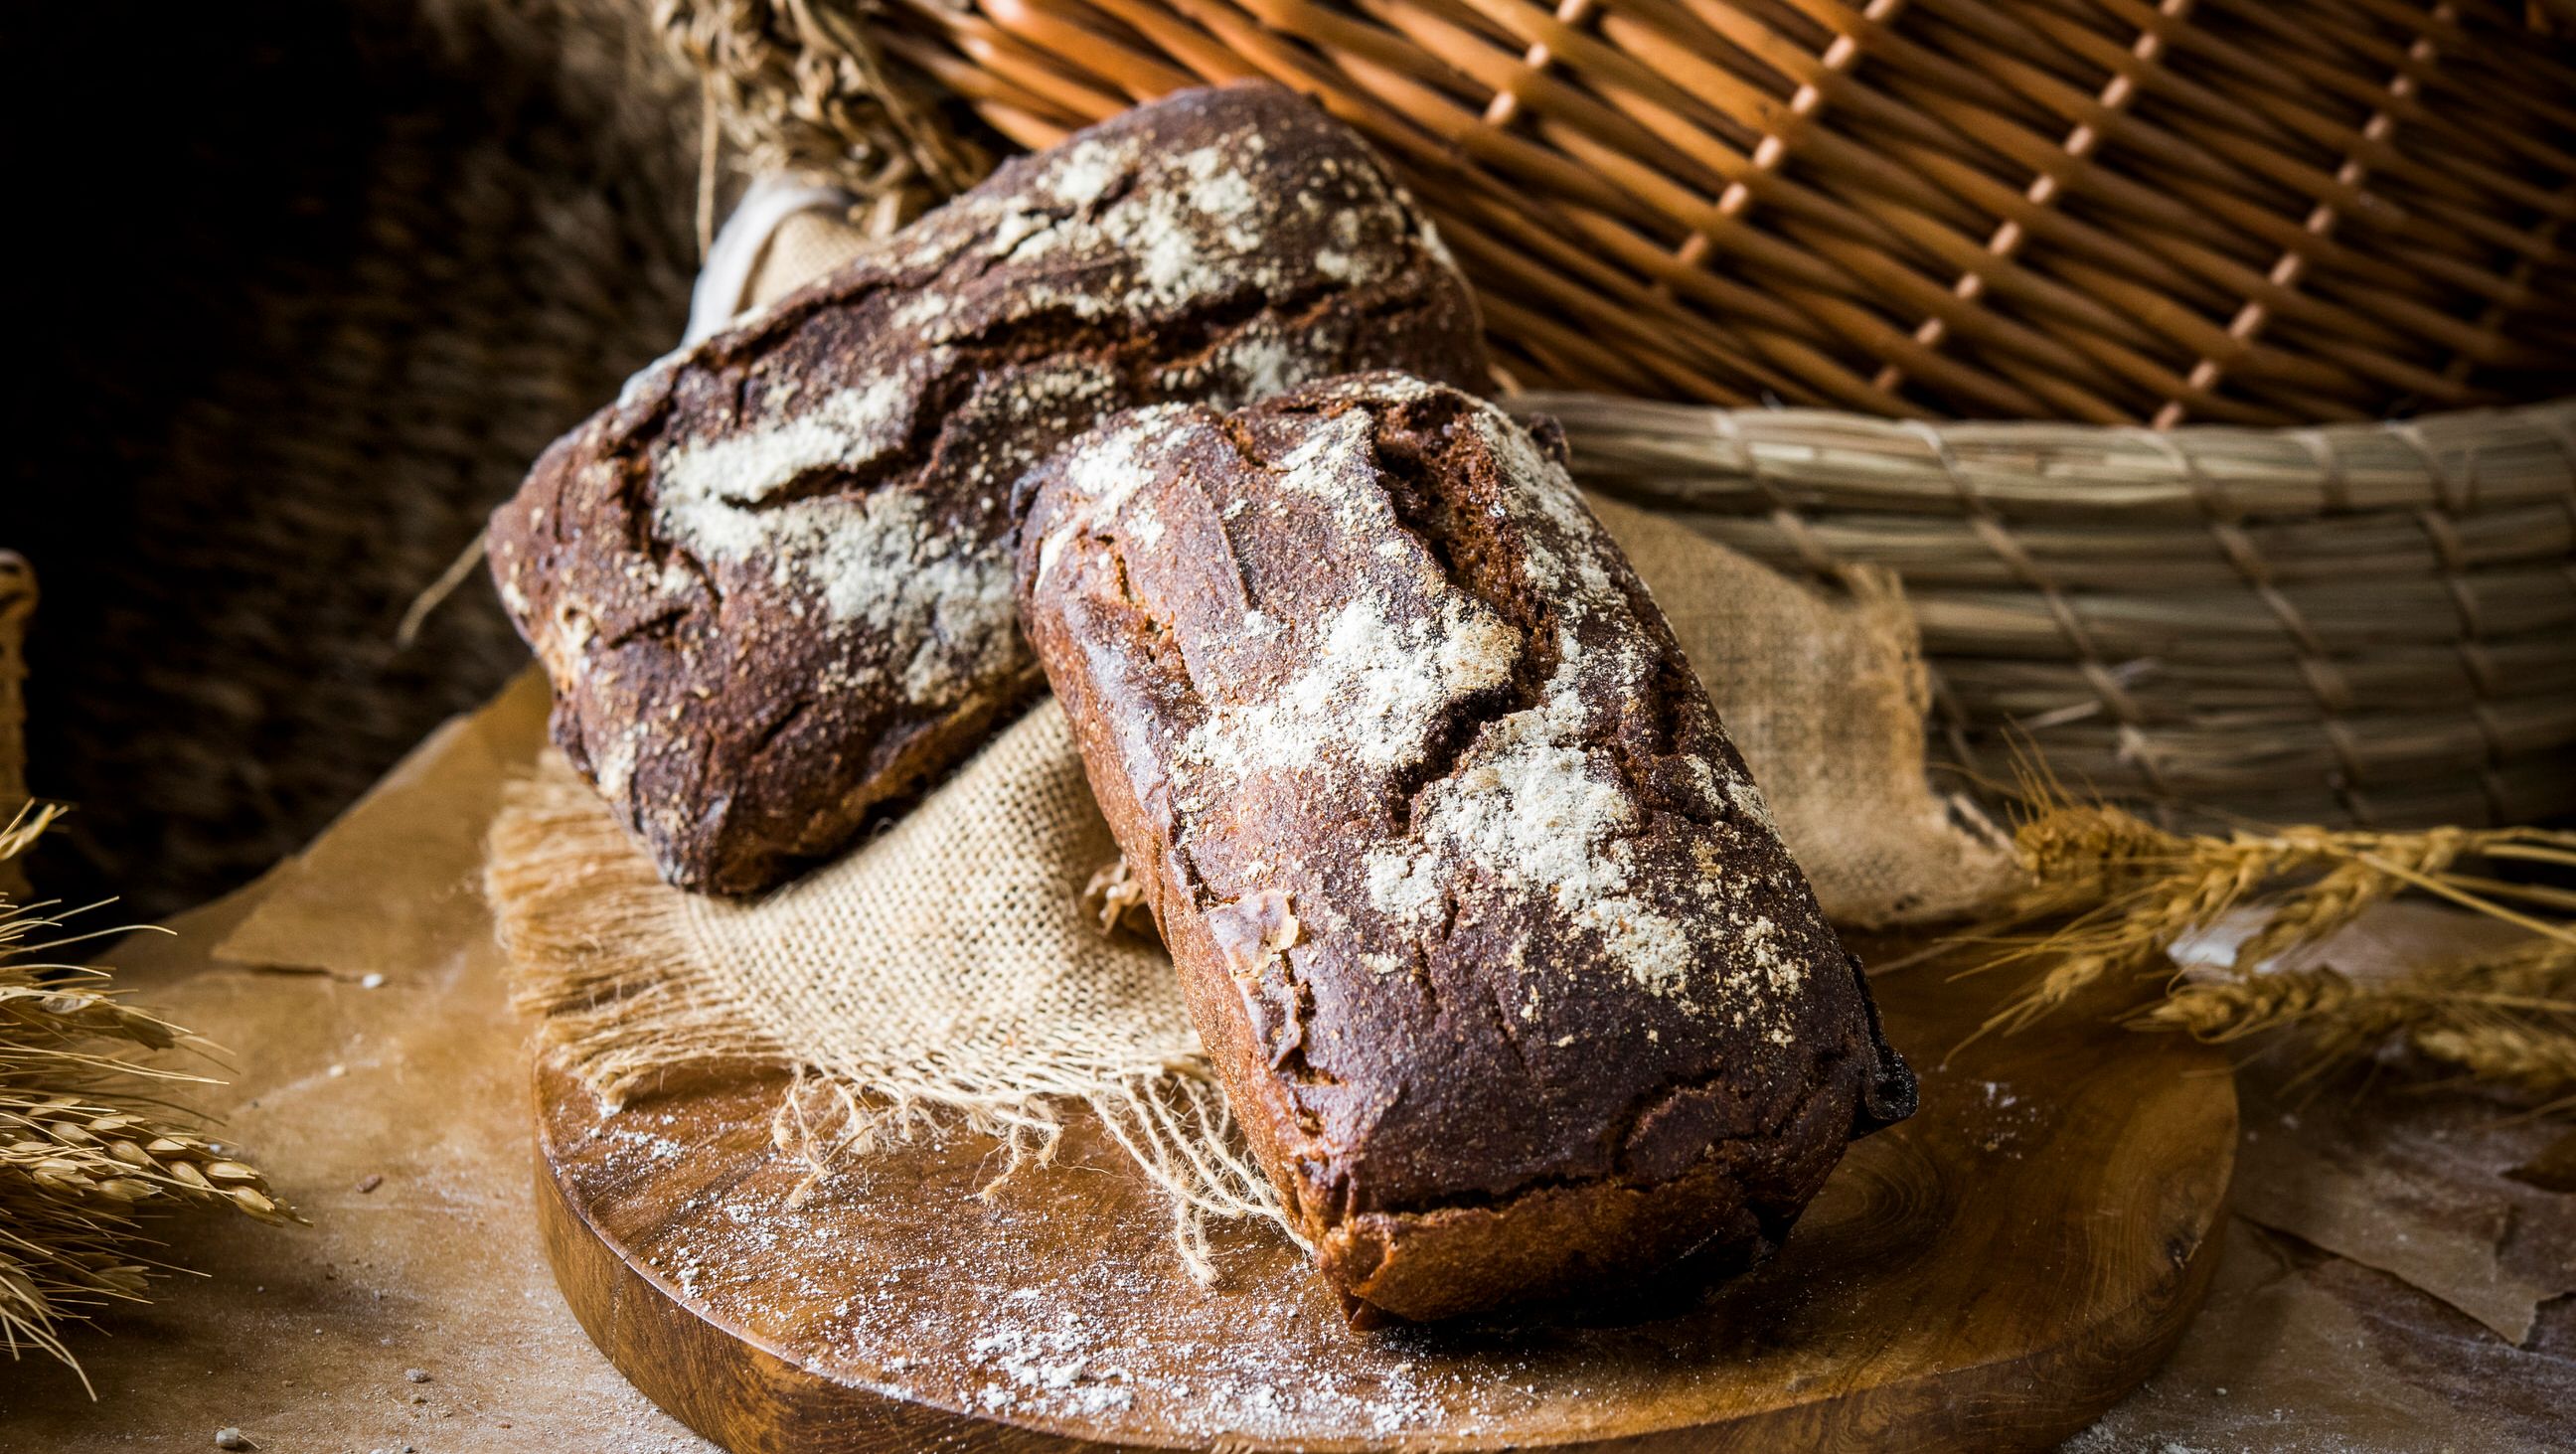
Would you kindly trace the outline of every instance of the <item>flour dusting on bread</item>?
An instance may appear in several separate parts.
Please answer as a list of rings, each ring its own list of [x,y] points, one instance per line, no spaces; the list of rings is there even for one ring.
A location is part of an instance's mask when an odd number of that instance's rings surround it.
[[[1400,366],[1475,387],[1487,373],[1472,299],[1389,173],[1352,132],[1284,89],[1253,86],[1176,94],[1009,165],[832,276],[641,372],[612,406],[549,451],[490,533],[495,582],[556,685],[556,737],[679,884],[728,892],[756,892],[851,840],[874,813],[964,757],[1038,680],[1016,626],[1008,553],[1014,485],[1064,441],[1121,409],[1177,398],[1234,406],[1311,378]]]
[[[1219,704],[1181,748],[1185,762],[1213,769],[1229,787],[1252,775],[1343,759],[1376,769],[1401,768],[1422,760],[1432,726],[1454,703],[1508,681],[1518,652],[1518,636],[1490,610],[1463,594],[1451,593],[1434,616],[1395,621],[1384,599],[1366,594],[1344,606],[1308,638],[1315,662],[1268,696],[1251,702]]]
[[[1558,614],[1551,668],[1530,705],[1487,722],[1441,778],[1415,787],[1404,837],[1360,846],[1370,905],[1389,918],[1424,926],[1450,910],[1449,883],[1541,896],[1643,990],[1746,1022],[1757,1012],[1786,1034],[1777,1006],[1803,972],[1733,917],[1729,872],[1706,871],[1686,884],[1693,912],[1676,915],[1670,873],[1642,894],[1634,839],[1646,826],[1605,737],[1623,704],[1653,691],[1653,665],[1637,647],[1595,648],[1585,638],[1618,633],[1632,609],[1594,547],[1598,531],[1564,471],[1498,408],[1465,408],[1460,426],[1483,450],[1509,510],[1525,520],[1521,573]],[[1425,763],[1458,709],[1508,685],[1533,644],[1489,604],[1450,575],[1427,542],[1401,521],[1374,442],[1380,421],[1367,407],[1301,415],[1286,444],[1242,456],[1274,511],[1299,498],[1326,512],[1334,530],[1377,542],[1336,605],[1289,626],[1286,641],[1267,643],[1268,614],[1248,603],[1237,644],[1292,666],[1259,692],[1202,694],[1202,717],[1177,745],[1168,769],[1183,808],[1207,808],[1282,773],[1382,777]],[[1205,412],[1172,406],[1138,413],[1071,452],[1062,469],[1081,502],[1039,547],[1038,579],[1051,571],[1075,522],[1138,553],[1161,549],[1168,529],[1146,489],[1209,429]],[[1708,808],[1772,832],[1757,790],[1737,765],[1692,756],[1686,769]],[[1316,385],[1309,398],[1406,402],[1431,396],[1420,381],[1376,377]]]

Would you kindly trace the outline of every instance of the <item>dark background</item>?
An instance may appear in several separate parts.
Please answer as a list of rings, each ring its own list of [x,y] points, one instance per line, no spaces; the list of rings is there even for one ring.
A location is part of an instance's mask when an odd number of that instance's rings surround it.
[[[678,337],[693,269],[698,96],[616,0],[344,4],[10,6],[0,27],[31,335],[18,378],[14,500],[0,542],[30,557],[44,593],[29,638],[30,788],[75,808],[30,865],[41,894],[79,901],[121,894],[120,913],[156,917],[239,884],[298,847],[440,719],[481,701],[527,660],[478,571],[406,649],[394,642],[405,608],[465,548],[538,451]]]

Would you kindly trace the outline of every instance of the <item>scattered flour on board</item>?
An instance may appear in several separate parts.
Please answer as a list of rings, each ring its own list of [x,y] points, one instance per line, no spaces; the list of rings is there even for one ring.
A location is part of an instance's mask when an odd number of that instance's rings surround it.
[[[1977,1143],[1985,1152],[2016,1160],[2022,1153],[2020,1148],[2025,1135],[2036,1132],[2047,1119],[2044,1100],[2032,1100],[2014,1091],[2004,1082],[1980,1081],[1983,1114],[1978,1118],[1982,1134]]]
[[[1446,1353],[1411,1347],[1402,1336],[1353,1338],[1301,1259],[1286,1259],[1217,1293],[1197,1287],[1164,1255],[1160,1205],[1137,1203],[1112,1256],[1040,1262],[1027,1253],[1049,1237],[1051,1198],[1041,1191],[1024,1204],[1014,1190],[976,1202],[969,1181],[944,1190],[962,1199],[951,1231],[935,1237],[884,1231],[924,1214],[921,1184],[863,1159],[838,1173],[826,1193],[790,1207],[786,1194],[802,1177],[785,1155],[766,1151],[767,1166],[695,1201],[658,1237],[645,1268],[724,1323],[802,1351],[805,1367],[827,1378],[877,1387],[894,1396],[1002,1418],[1079,1421],[1112,1429],[1165,1430],[1193,1440],[1316,1438],[1347,1441],[1480,1433],[1538,1402],[1580,1408],[1582,1388],[1535,1386],[1524,1355],[1507,1349]],[[651,1109],[618,1112],[597,1142],[600,1184],[638,1185],[695,1151],[654,1128]]]

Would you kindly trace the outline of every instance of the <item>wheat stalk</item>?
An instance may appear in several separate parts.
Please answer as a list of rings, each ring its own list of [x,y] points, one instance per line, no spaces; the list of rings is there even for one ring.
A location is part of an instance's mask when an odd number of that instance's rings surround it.
[[[2307,1074],[2374,1056],[2386,1045],[2398,1042],[2428,1060],[2453,1065],[2477,1080],[2544,1097],[2576,1093],[2576,1036],[2567,1019],[2576,1015],[2576,949],[2544,940],[2496,955],[2435,964],[2386,983],[2361,985],[2327,965],[2219,979],[2181,978],[2162,1000],[2131,1017],[2137,1028],[2181,1031],[2209,1043],[2224,1043],[2294,1027],[2305,1028],[2313,1062]]]
[[[206,1078],[142,1058],[194,1044],[184,1029],[124,1001],[103,969],[41,961],[39,956],[96,934],[62,934],[66,917],[49,904],[16,904],[0,898],[0,1343],[14,1358],[25,1346],[79,1368],[61,1330],[116,1301],[141,1301],[153,1264],[137,1255],[145,1219],[162,1210],[212,1209],[236,1212],[273,1224],[301,1221],[256,1168],[213,1141],[150,1091]],[[24,811],[0,831],[0,859],[22,851],[54,816],[49,811]]]
[[[2140,1028],[2182,1031],[2208,1043],[2224,1043],[2322,1017],[2349,1015],[2357,1004],[2372,1001],[2368,992],[2357,989],[2348,978],[2327,966],[2237,979],[2183,982],[2174,986],[2162,1000],[2133,1016],[2132,1023]]]
[[[2030,886],[2006,909],[1999,928],[2062,916],[2066,922],[2047,934],[2012,941],[1976,968],[1989,970],[2040,957],[2054,961],[1989,1021],[1989,1028],[2024,1029],[2104,979],[2132,976],[2157,967],[2167,946],[2188,933],[2210,926],[2277,878],[2316,864],[2333,851],[2322,834],[2190,838],[2166,833],[2116,808],[2089,806],[2050,811],[2021,826],[2014,841]]]
[[[2528,828],[2440,828],[2416,833],[2245,828],[2219,837],[2173,834],[2109,804],[2073,802],[2045,771],[2025,761],[2019,783],[2028,811],[2014,833],[2026,884],[1987,924],[1948,943],[1975,956],[1963,975],[2036,966],[1987,1023],[1986,1030],[2027,1028],[2102,982],[2164,974],[2168,947],[2243,907],[2265,910],[2263,923],[2238,946],[2229,975],[2169,977],[2164,995],[2129,1017],[2137,1028],[2183,1032],[2214,1044],[2300,1027],[2322,1067],[2371,1055],[2393,1042],[2480,1082],[2544,1097],[2576,1094],[2576,927],[2557,915],[2576,905],[2576,892],[2461,872],[2459,864],[2478,859],[2576,868],[2576,834]],[[2328,965],[2258,972],[2288,953],[2321,942],[2379,904],[2408,893],[2436,896],[2530,931],[2531,940],[2502,953],[2431,966],[2390,983],[2358,984]]]
[[[2240,945],[2233,960],[2239,970],[2251,970],[2303,944],[2316,942],[2357,920],[2365,911],[2404,892],[2410,880],[2379,866],[2392,861],[2421,876],[2445,873],[2469,846],[2472,834],[2446,827],[2411,837],[2326,835],[2318,856],[2331,859],[2347,853],[2314,882],[2274,909],[2264,926]]]

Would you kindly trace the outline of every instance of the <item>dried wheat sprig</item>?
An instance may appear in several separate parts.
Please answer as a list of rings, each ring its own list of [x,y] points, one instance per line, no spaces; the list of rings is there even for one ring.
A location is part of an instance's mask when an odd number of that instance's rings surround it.
[[[2339,1034],[2372,1042],[2445,1016],[2501,1011],[2561,1015],[2576,1014],[2576,999],[2486,987],[2464,980],[2445,985],[2422,976],[2387,984],[2358,984],[2332,966],[2315,966],[2230,978],[2181,977],[2160,1001],[2134,1013],[2129,1022],[2134,1028],[2183,1031],[2209,1043],[2221,1043],[2296,1025],[2330,1021]]]
[[[2576,834],[2534,829],[2502,830],[2483,851],[2487,856],[2499,859],[2546,863],[2562,867],[2576,867]]]
[[[2485,891],[2494,882],[2453,872],[2463,858],[2508,854],[2530,860],[2576,853],[2576,834],[2524,828],[2396,833],[2298,827],[2197,837],[2171,833],[2108,804],[2074,802],[2038,764],[2022,763],[2019,788],[2032,807],[2015,829],[2015,850],[2025,872],[2025,887],[1988,922],[1951,943],[1986,946],[1964,973],[1978,973],[2049,956],[2054,962],[2007,1001],[1986,1028],[2023,1029],[2099,982],[2154,972],[2170,944],[2244,906],[2269,906],[2270,916],[2236,953],[2239,969],[2250,968],[2349,925],[2370,907],[2413,889],[2430,892],[2543,935],[2576,943],[2576,930],[2520,912]],[[2008,932],[2041,920],[2060,921],[2044,933],[2015,935]]]
[[[2225,1043],[2277,1031],[2300,1029],[2310,1062],[2301,1079],[2373,1057],[2392,1044],[2465,1072],[2472,1080],[2546,1099],[2576,1095],[2576,946],[2541,938],[2498,953],[2435,963],[2386,982],[2362,984],[2325,965],[2220,978],[2178,977],[2164,999],[2130,1017],[2133,1028],[2185,1032],[2207,1043]]]
[[[283,1224],[297,1219],[275,1196],[261,1173],[191,1132],[149,1116],[67,1096],[52,1096],[39,1101],[23,1093],[0,1090],[0,1178],[16,1172],[44,1186],[59,1199],[109,1213],[157,1201],[199,1205],[226,1203],[259,1220]]]
[[[2050,916],[2073,916],[2052,932],[2019,940],[1968,972],[2001,967],[2033,957],[2054,954],[2055,962],[1991,1018],[1987,1028],[2024,1029],[2102,980],[2129,977],[2156,968],[2165,949],[2178,938],[2214,923],[2276,878],[2319,862],[2334,851],[2320,834],[2191,838],[2166,833],[2118,809],[2101,806],[2065,806],[2027,821],[2016,834],[2016,848],[2032,885],[2002,916],[2008,926]]]
[[[79,1368],[62,1330],[114,1301],[141,1299],[152,1264],[135,1253],[146,1217],[163,1209],[221,1208],[271,1223],[301,1221],[257,1169],[203,1136],[193,1121],[159,1101],[147,1088],[207,1078],[141,1057],[195,1044],[183,1028],[126,1002],[103,970],[40,962],[34,957],[94,935],[57,933],[72,914],[49,903],[17,904],[0,898],[0,1344],[14,1358],[24,1346]],[[0,859],[24,849],[54,816],[41,810],[22,813],[0,830]]]
[[[2410,885],[2407,878],[2373,865],[2372,859],[2395,862],[2417,875],[2443,874],[2466,850],[2472,836],[2464,830],[2444,827],[2409,838],[2380,837],[2366,857],[2356,856],[2333,864],[2321,877],[2279,905],[2261,928],[2241,943],[2233,959],[2238,970],[2251,969],[2303,944],[2315,942],[2354,922],[2368,909],[2400,894]],[[2330,856],[2342,850],[2342,844],[2331,844],[2323,851]]]
[[[127,1006],[117,992],[104,988],[108,977],[96,970],[82,967],[17,964],[0,971],[0,1024],[7,1027],[0,1036],[14,1046],[35,1039],[68,1043],[91,1037],[122,1041],[151,1050],[166,1050],[177,1044],[182,1031],[153,1014]],[[33,971],[49,970],[59,977],[36,981]],[[82,977],[92,984],[75,982]]]
[[[20,805],[5,826],[0,826],[0,860],[15,858],[32,846],[65,811],[61,805],[29,801]]]
[[[2129,1023],[2138,1028],[2182,1031],[2208,1043],[2223,1043],[2297,1024],[2317,1017],[2349,1015],[2358,999],[2368,998],[2344,974],[2322,966],[2239,978],[2183,981],[2171,987],[2165,998],[2134,1015]]]
[[[2498,994],[2561,999],[2576,996],[2576,945],[2553,939],[2536,939],[2503,951],[2435,966],[2424,973],[2449,986]]]
[[[2451,884],[2486,898],[2503,901],[2516,901],[2562,914],[2576,914],[2576,891],[2541,884],[2512,882],[2454,870],[2442,876]]]
[[[2409,1037],[2412,1047],[2429,1058],[2456,1066],[2475,1081],[2501,1086],[2549,1101],[2576,1095],[2576,1030],[2528,1019],[2496,1019],[2482,1022],[2439,1024],[2414,1031]]]
[[[87,1222],[52,1220],[40,1215],[0,1226],[0,1343],[14,1358],[23,1344],[80,1369],[58,1331],[66,1321],[84,1317],[114,1301],[141,1301],[150,1268],[121,1250],[131,1234],[110,1234]]]
[[[2168,947],[2243,907],[2268,910],[2265,921],[2237,948],[2232,978],[2173,978],[2159,1002],[2132,1013],[2132,1024],[2223,1042],[2300,1025],[2322,1062],[2348,1060],[2402,1037],[2429,1060],[2459,1065],[2475,1077],[2534,1091],[2547,1085],[2566,1042],[2565,999],[2576,978],[2576,928],[2539,914],[2576,905],[2576,893],[2459,872],[2462,861],[2481,858],[2550,865],[2576,865],[2576,834],[2528,828],[2401,833],[2245,826],[2222,836],[2174,834],[2109,804],[2075,802],[2039,762],[2025,756],[2017,771],[2025,812],[2014,835],[2026,885],[1988,921],[1946,942],[1951,952],[1968,955],[1962,975],[2035,966],[1979,1032],[2025,1029],[2105,981],[2143,979],[2163,971]],[[2407,893],[2427,893],[2532,931],[2534,941],[2503,956],[2439,967],[2396,984],[2357,985],[2327,966],[2257,975],[2254,969],[2348,926],[2373,906]]]

